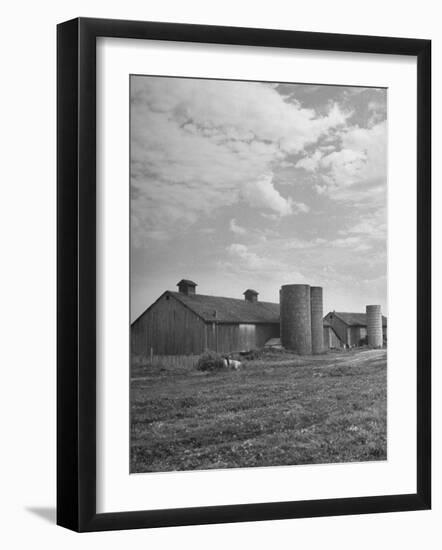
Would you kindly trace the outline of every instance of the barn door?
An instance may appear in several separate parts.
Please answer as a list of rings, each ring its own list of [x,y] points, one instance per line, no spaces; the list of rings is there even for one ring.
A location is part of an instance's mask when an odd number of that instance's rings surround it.
[[[254,349],[256,345],[255,325],[251,324],[239,324],[239,336],[238,340],[239,346],[239,351],[248,351]]]

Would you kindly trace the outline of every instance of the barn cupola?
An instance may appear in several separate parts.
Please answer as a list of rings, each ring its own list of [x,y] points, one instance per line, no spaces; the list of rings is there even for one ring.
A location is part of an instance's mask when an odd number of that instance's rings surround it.
[[[258,300],[258,295],[259,293],[255,290],[251,289],[247,289],[244,293],[245,301],[253,303],[256,303]]]
[[[195,291],[197,284],[194,282],[190,280],[183,279],[177,283],[178,288],[180,293],[187,295],[194,295],[196,291]]]

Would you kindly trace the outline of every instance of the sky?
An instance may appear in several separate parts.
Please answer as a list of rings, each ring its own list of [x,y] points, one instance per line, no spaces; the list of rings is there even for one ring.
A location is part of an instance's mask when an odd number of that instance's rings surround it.
[[[166,290],[176,290],[176,283],[183,278],[196,281],[197,293],[242,298],[246,288],[257,289],[260,300],[278,302],[280,285],[291,283],[303,283],[324,287],[324,314],[331,310],[363,312],[366,304],[380,304],[387,315],[387,89],[372,88],[140,76],[131,78],[131,115],[130,134],[131,156],[131,320],[135,319]]]

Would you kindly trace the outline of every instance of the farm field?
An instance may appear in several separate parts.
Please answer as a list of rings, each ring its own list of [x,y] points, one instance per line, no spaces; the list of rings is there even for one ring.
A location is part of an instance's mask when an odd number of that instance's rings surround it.
[[[363,349],[328,353],[324,355],[303,357],[286,352],[266,351],[254,359],[245,361],[239,371],[201,372],[195,369],[195,358],[169,361],[158,359],[133,366],[131,376],[131,473],[144,472],[247,467],[382,460],[386,459],[386,427],[387,351]]]

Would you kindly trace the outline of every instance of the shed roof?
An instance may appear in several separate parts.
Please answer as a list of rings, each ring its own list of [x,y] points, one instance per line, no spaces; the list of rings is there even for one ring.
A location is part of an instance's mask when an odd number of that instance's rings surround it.
[[[211,322],[215,321],[225,323],[279,323],[280,308],[278,303],[262,302],[263,301],[251,302],[240,299],[197,294],[193,295],[188,295],[177,292],[168,291],[167,293],[173,296],[199,316],[206,322]]]
[[[334,311],[327,314],[327,318],[331,314],[336,316],[349,326],[367,326],[366,313],[358,313],[342,312],[338,312]],[[384,316],[382,316],[382,322],[383,326],[387,326],[387,318]]]

